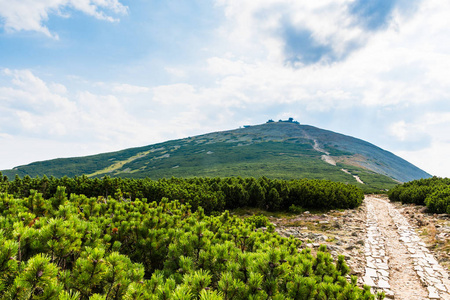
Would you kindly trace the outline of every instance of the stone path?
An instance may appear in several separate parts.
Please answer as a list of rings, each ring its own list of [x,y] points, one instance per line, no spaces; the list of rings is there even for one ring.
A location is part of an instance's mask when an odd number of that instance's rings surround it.
[[[363,278],[365,284],[370,285],[374,292],[385,291],[386,298],[407,300],[414,299],[420,300],[431,299],[439,299],[450,300],[450,283],[448,274],[436,260],[426,247],[404,216],[387,200],[368,195],[365,200],[367,210],[365,251],[366,261],[365,274]]]
[[[389,282],[389,258],[386,254],[385,238],[382,233],[378,225],[378,220],[373,206],[370,202],[366,204],[367,210],[367,218],[366,222],[367,230],[367,235],[365,243],[366,266],[365,270],[365,274],[363,278],[365,284],[373,287],[376,289],[380,289],[385,292],[388,297],[392,297],[394,294],[391,290]]]

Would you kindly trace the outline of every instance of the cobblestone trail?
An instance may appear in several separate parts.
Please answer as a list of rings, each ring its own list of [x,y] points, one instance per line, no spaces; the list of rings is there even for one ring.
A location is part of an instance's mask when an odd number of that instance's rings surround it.
[[[429,251],[406,219],[389,201],[371,196],[367,196],[365,200],[367,210],[365,251],[366,261],[365,274],[363,278],[365,284],[372,286],[374,291],[385,291],[386,298],[406,300],[416,300],[439,299],[450,300],[450,283],[448,274],[437,261]]]

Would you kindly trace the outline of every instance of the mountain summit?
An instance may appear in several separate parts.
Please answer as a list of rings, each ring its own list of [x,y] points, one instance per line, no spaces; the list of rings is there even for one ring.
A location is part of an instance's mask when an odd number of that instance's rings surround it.
[[[296,178],[314,178],[360,184],[367,184],[379,187],[412,180],[431,177],[431,175],[393,154],[363,140],[306,125],[291,120],[275,122],[271,120],[265,124],[250,126],[233,130],[212,133],[136,148],[132,148],[120,151],[83,157],[57,159],[33,163],[2,172],[10,177],[17,174],[21,176],[28,175],[32,177],[45,175],[59,177],[84,175],[91,177],[113,176],[138,178],[147,177],[156,179],[161,177],[224,176],[244,176],[281,178],[285,179]]]

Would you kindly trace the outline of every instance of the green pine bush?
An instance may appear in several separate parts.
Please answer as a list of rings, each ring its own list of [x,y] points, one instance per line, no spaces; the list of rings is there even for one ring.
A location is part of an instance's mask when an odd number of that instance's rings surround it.
[[[202,207],[206,214],[216,214],[228,209],[233,209],[241,207],[256,207],[271,211],[287,210],[293,205],[297,207],[325,209],[346,208],[353,208],[360,205],[364,197],[363,191],[352,185],[322,180],[286,180],[270,179],[263,177],[258,179],[237,177],[223,178],[175,178],[155,180],[147,179],[112,178],[106,176],[101,179],[84,176],[55,178],[46,176],[33,178],[16,176],[14,180],[10,181],[0,173],[1,183],[0,191],[13,195],[15,199],[22,199],[27,202],[26,208],[37,217],[45,214],[48,210],[57,209],[67,201],[71,194],[83,195],[87,198],[76,208],[86,217],[96,213],[94,204],[90,199],[100,197],[105,200],[112,195],[118,201],[132,202],[138,198],[145,202],[160,202],[163,197],[172,201],[177,199],[183,204],[188,204],[194,212],[198,207]],[[74,213],[64,210],[74,208],[63,208],[62,213]],[[50,203],[42,201],[50,199]]]
[[[431,178],[411,181],[397,186],[389,191],[388,195],[390,200],[395,201],[400,201],[403,203],[411,203],[421,205],[426,205],[429,211],[435,213],[450,213],[450,178],[445,178],[433,177]]]
[[[356,287],[356,281],[346,279],[349,270],[342,256],[335,261],[323,246],[314,256],[308,248],[300,250],[301,241],[292,237],[284,238],[277,234],[263,216],[256,216],[243,220],[225,211],[217,216],[208,216],[200,205],[191,211],[190,202],[182,199],[173,201],[163,197],[159,202],[135,198],[126,199],[126,189],[121,188],[121,193],[116,193],[121,199],[104,196],[91,197],[71,193],[69,198],[66,193],[68,188],[55,188],[55,194],[46,198],[39,192],[31,191],[21,198],[4,193],[0,194],[0,299],[61,299],[66,300],[109,299],[262,299],[375,299],[370,291]],[[289,183],[277,190],[278,197],[289,197]],[[249,201],[249,197],[242,198],[242,188],[235,189],[237,203]],[[263,224],[267,225],[267,230],[256,229]]]

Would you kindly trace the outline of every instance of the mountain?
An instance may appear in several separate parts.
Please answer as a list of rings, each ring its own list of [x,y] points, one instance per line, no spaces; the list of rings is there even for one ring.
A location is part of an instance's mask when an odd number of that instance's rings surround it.
[[[83,157],[65,158],[36,162],[1,172],[12,179],[17,173],[20,177],[27,175],[32,177],[45,175],[58,177],[86,175],[90,177],[114,176],[139,178],[148,177],[156,179],[163,177],[221,176],[266,177],[287,179],[296,178],[308,178],[325,179],[379,188],[389,188],[400,182],[431,177],[431,175],[393,154],[363,140],[307,125],[301,125],[291,119],[289,121],[269,122],[261,125],[249,126],[233,130],[211,133],[137,148]]]

